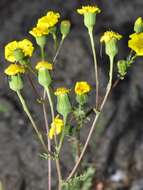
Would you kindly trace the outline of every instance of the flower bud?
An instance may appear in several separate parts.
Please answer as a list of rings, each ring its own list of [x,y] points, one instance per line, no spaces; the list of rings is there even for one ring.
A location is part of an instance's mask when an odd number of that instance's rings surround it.
[[[71,26],[71,24],[69,20],[64,20],[61,22],[60,29],[62,36],[62,38],[64,38],[69,34]]]
[[[71,111],[71,104],[69,100],[69,98],[67,94],[63,95],[61,95],[57,96],[57,108],[58,114],[59,112],[62,116],[63,114],[63,117],[67,117],[67,116]]]
[[[45,46],[46,42],[46,36],[44,35],[42,36],[36,37],[36,41],[37,45],[38,45],[42,48]]]
[[[106,54],[110,57],[111,55],[111,57],[115,57],[117,55],[118,51],[117,40],[116,39],[112,39],[107,43],[105,45],[105,50]]]
[[[89,30],[89,28],[93,28],[96,22],[96,14],[92,13],[85,13],[84,16],[84,24]]]
[[[143,20],[140,16],[135,22],[134,27],[134,31],[137,33],[143,32]]]
[[[88,101],[88,95],[86,94],[80,94],[82,95],[77,94],[76,97],[76,101],[81,105],[83,105],[87,103]]]
[[[22,89],[23,87],[23,81],[20,74],[15,75],[11,76],[10,75],[9,81],[9,85],[11,90],[12,89],[14,91],[18,91]]]
[[[122,37],[121,35],[115,32],[111,31],[106,31],[103,35],[100,40],[100,42],[105,42],[105,50],[106,54],[110,57],[113,57],[113,59],[118,52],[118,48],[117,41],[121,39]]]
[[[119,60],[117,64],[118,72],[120,76],[120,78],[122,81],[127,73],[127,64],[125,60]]]
[[[17,49],[15,50],[14,51],[14,56],[16,61],[19,62],[21,59],[22,61],[24,57],[25,57],[23,52],[22,49]]]
[[[72,108],[71,105],[70,101],[68,96],[69,90],[65,88],[58,88],[55,93],[55,94],[57,97],[57,109],[58,113],[60,113],[65,119],[69,113],[70,113]]]
[[[38,80],[39,84],[40,84],[44,87],[49,87],[49,84],[50,86],[52,80],[50,75],[49,70],[52,70],[53,68],[52,64],[46,61],[42,61],[38,62],[35,68],[38,70]]]
[[[44,87],[49,87],[50,83],[51,85],[52,80],[49,72],[48,69],[42,68],[44,69],[39,69],[38,74],[38,80],[39,84],[43,86]]]

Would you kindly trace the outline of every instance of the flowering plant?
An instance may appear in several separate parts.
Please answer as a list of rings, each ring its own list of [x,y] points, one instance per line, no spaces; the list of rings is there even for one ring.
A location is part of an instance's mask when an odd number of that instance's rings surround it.
[[[143,55],[143,21],[141,17],[137,19],[134,26],[134,34],[130,35],[130,38],[128,42],[128,46],[131,50],[126,59],[116,61],[116,56],[118,53],[118,42],[123,36],[113,31],[107,31],[100,37],[100,42],[105,44],[105,53],[108,57],[110,66],[109,71],[109,78],[105,94],[101,101],[99,101],[99,92],[100,82],[98,70],[98,66],[96,56],[96,50],[93,35],[93,30],[96,24],[96,15],[102,11],[96,6],[84,6],[76,11],[80,14],[84,16],[84,24],[87,29],[92,50],[95,74],[95,82],[96,90],[85,80],[76,82],[74,89],[75,104],[71,103],[70,94],[73,90],[65,87],[60,87],[55,90],[53,88],[53,84],[57,81],[53,81],[53,75],[55,63],[60,52],[63,43],[70,31],[71,26],[70,21],[66,20],[60,21],[60,14],[56,12],[50,11],[44,16],[38,19],[36,26],[28,32],[34,37],[34,38],[38,47],[40,48],[41,56],[40,61],[36,64],[35,69],[32,66],[30,58],[33,56],[33,52],[35,48],[31,41],[27,39],[19,41],[15,41],[8,43],[5,47],[5,59],[11,63],[4,71],[7,76],[10,89],[14,91],[17,95],[25,112],[26,113],[39,140],[42,146],[42,152],[41,157],[48,160],[48,190],[52,189],[51,161],[55,161],[58,179],[58,190],[66,189],[70,190],[75,189],[83,189],[88,190],[91,186],[91,178],[94,173],[93,169],[82,166],[80,171],[78,169],[85,153],[94,130],[102,112],[105,104],[110,94],[112,89],[117,82],[124,79],[130,67],[137,57]],[[43,113],[45,124],[45,135],[37,125],[30,112],[26,101],[22,94],[22,90],[24,90],[24,86],[25,80],[23,79],[23,75],[27,75],[28,80],[35,91],[36,89],[35,84],[30,75],[34,75],[36,79],[43,90],[43,95],[38,98],[38,103],[40,103],[43,108]],[[66,178],[64,180],[62,173],[60,161],[61,152],[65,138],[71,139],[71,146],[74,151],[72,151],[75,160],[75,164]],[[48,35],[52,35],[57,49],[55,56],[50,63],[45,57],[45,49]],[[89,112],[93,112],[94,116],[93,121],[86,139],[85,143],[81,146],[80,137],[80,133],[84,125],[89,125],[87,118],[90,117]],[[93,103],[91,110],[88,103],[89,95],[91,90],[95,90],[95,103]],[[61,41],[58,45],[57,32],[58,28],[57,23],[60,22]],[[118,68],[117,80],[113,82],[114,67]],[[47,107],[49,107],[52,115],[47,115]],[[74,121],[74,128],[72,125],[72,121]],[[56,106],[54,100],[56,98]]]

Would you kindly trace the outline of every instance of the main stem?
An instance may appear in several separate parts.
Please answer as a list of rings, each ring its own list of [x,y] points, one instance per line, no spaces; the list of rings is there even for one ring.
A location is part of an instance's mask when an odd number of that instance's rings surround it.
[[[37,135],[45,151],[47,152],[47,148],[45,144],[42,136],[38,129],[38,128],[35,123],[35,122],[32,117],[28,108],[24,99],[21,94],[19,90],[18,89],[17,94],[20,100],[24,110],[28,117]],[[50,153],[49,150],[48,153]]]
[[[59,185],[58,186],[58,190],[62,190],[62,177],[61,173],[60,164],[59,158],[56,158],[56,166],[58,177]],[[54,113],[54,109],[53,102],[52,100],[50,91],[48,87],[46,88],[47,96],[48,98],[51,111],[52,118],[52,122],[53,122],[55,117]],[[57,144],[56,135],[54,139],[55,143],[55,144],[57,148]]]
[[[107,85],[107,88],[106,93],[104,97],[103,101],[100,107],[100,112],[97,112],[94,120],[90,130],[87,138],[82,151],[80,156],[74,167],[69,175],[66,180],[67,181],[71,178],[72,178],[75,173],[76,172],[81,161],[84,155],[90,140],[96,126],[96,124],[101,113],[106,102],[112,86],[113,70],[113,63],[114,57],[110,57],[110,66],[109,77],[109,81]]]
[[[45,122],[46,132],[47,141],[48,147],[48,151],[52,152],[51,151],[51,143],[50,139],[48,135],[49,131],[48,118],[47,119],[46,107],[45,102],[44,100],[43,106],[43,110]],[[49,155],[48,160],[48,190],[51,190],[51,158]],[[44,90],[43,100],[47,99],[46,98],[46,91]]]
[[[98,111],[98,106],[99,92],[99,80],[98,71],[98,67],[97,63],[96,54],[95,45],[93,37],[93,28],[89,28],[88,31],[90,39],[91,45],[93,55],[94,63],[95,75],[95,79],[96,85],[95,83],[96,87],[96,108]]]

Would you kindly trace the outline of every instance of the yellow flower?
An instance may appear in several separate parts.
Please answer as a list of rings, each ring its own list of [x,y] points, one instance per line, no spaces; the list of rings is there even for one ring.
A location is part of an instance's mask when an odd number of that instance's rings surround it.
[[[122,37],[123,36],[118,33],[111,31],[106,31],[100,39],[100,42],[105,42],[106,43],[113,39],[120,40]]]
[[[21,73],[25,73],[25,68],[23,66],[15,64],[10,64],[5,70],[4,72],[6,72],[4,73],[8,75],[11,76]]]
[[[132,49],[134,51],[135,51],[138,56],[143,56],[143,32],[141,33],[135,33],[131,35],[130,36],[131,39],[128,41],[128,47]]]
[[[62,87],[58,88],[57,88],[55,92],[56,97],[57,96],[60,95],[64,95],[69,93],[70,90],[66,88]]]
[[[50,128],[49,135],[50,139],[53,139],[54,136],[60,134],[61,133],[64,126],[64,121],[57,116],[54,120],[51,125],[51,130]]]
[[[50,28],[56,25],[60,17],[60,14],[56,12],[50,11],[49,11],[46,16],[44,16],[39,19],[38,20],[37,27],[44,28],[42,27],[46,28]]]
[[[39,62],[38,62],[35,68],[38,70],[42,69],[46,69],[51,70],[53,69],[53,65],[50,63],[46,61],[41,61]]]
[[[33,45],[29,40],[25,39],[21,41],[13,41],[9,43],[5,46],[5,59],[11,62],[15,62],[16,60],[14,56],[14,51],[17,49],[21,49],[24,54],[24,56],[28,56],[31,57],[34,49]]]
[[[47,35],[49,32],[48,28],[42,27],[35,27],[30,31],[29,32],[30,34],[35,37],[40,37],[44,35]]]
[[[93,13],[99,13],[102,11],[96,6],[82,6],[82,8],[81,9],[77,9],[77,12],[80,14]]]
[[[91,89],[90,85],[86,82],[84,81],[80,81],[82,82],[77,82],[75,86],[75,93],[79,95],[85,94],[89,92]]]

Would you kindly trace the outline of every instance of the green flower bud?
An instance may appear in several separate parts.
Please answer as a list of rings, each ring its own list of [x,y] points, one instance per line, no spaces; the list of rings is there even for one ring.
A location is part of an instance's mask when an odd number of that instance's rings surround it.
[[[46,44],[46,36],[42,35],[44,36],[36,37],[36,41],[37,45],[39,45],[42,49]]]
[[[69,20],[64,20],[61,22],[60,29],[62,36],[62,38],[64,38],[69,34],[71,26],[71,24]]]
[[[118,72],[120,76],[120,78],[122,81],[127,73],[127,64],[125,60],[119,60],[117,64]]]
[[[17,91],[22,89],[23,87],[23,81],[20,74],[16,74],[18,75],[14,75],[10,76],[9,83],[10,89],[14,90],[12,91]]]
[[[59,113],[65,117],[66,118],[71,111],[72,109],[71,104],[69,98],[67,94],[63,94],[65,95],[58,95],[57,98],[57,109],[58,113]]]
[[[84,14],[84,24],[88,29],[93,28],[96,22],[96,15],[97,14],[88,12]]]
[[[43,86],[44,87],[49,87],[50,83],[51,85],[52,80],[49,72],[48,69],[42,68],[43,69],[39,69],[38,72],[38,80],[39,84]]]
[[[114,39],[112,39],[106,43],[105,44],[105,50],[106,54],[110,57],[111,55],[111,57],[115,57],[117,55],[118,51],[117,40],[113,38]]]
[[[18,49],[14,50],[14,56],[17,62],[19,62],[25,58],[23,57],[25,57],[23,52],[22,49]]]
[[[77,94],[76,96],[76,100],[81,106],[82,104],[82,106],[88,102],[88,95],[86,94],[80,94],[82,95]]]
[[[135,22],[134,27],[134,31],[137,33],[143,32],[143,20],[140,16]]]

